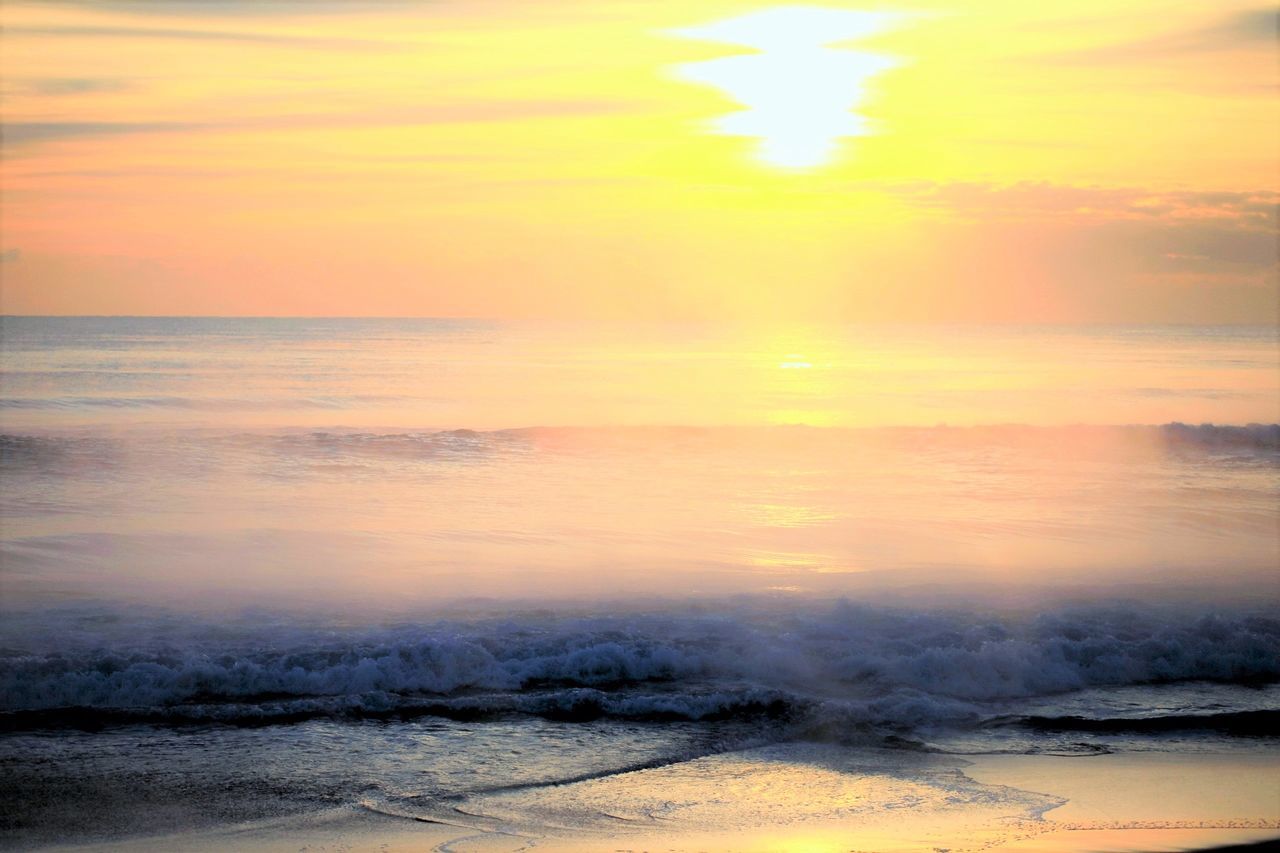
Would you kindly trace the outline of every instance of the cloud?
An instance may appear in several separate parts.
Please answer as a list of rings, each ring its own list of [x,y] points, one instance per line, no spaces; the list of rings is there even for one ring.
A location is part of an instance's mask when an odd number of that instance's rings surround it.
[[[64,37],[128,39],[147,38],[212,42],[244,43],[330,49],[338,48],[353,49],[385,49],[396,46],[397,42],[375,39],[358,39],[304,36],[293,34],[207,29],[88,25],[47,25],[43,26],[7,26],[4,31],[5,37]]]
[[[1026,182],[1005,185],[975,182],[936,183],[919,182],[887,186],[886,190],[916,206],[935,209],[965,216],[979,216],[983,218],[1010,216],[1022,218],[1029,214],[1052,215],[1071,215],[1081,210],[1101,206],[1111,208],[1135,197],[1129,190],[1073,186],[1034,182]]]
[[[21,251],[16,248],[11,248],[6,250],[0,251],[0,263],[13,263],[18,261],[21,256]]]
[[[100,93],[109,93],[125,91],[133,88],[133,84],[126,80],[118,78],[51,77],[47,78],[33,78],[10,80],[7,94],[16,93],[44,96],[55,96]]]
[[[144,15],[172,16],[189,14],[204,17],[212,13],[239,16],[274,16],[282,13],[295,14],[328,13],[345,10],[356,12],[366,12],[371,10],[403,8],[408,0],[274,0],[270,2],[263,0],[27,0],[27,2],[50,6],[69,6]],[[421,0],[425,4],[431,0]]]
[[[1005,185],[975,182],[938,183],[922,182],[885,186],[885,190],[915,206],[934,209],[963,217],[1024,219],[1028,217],[1085,220],[1123,220],[1212,221],[1225,227],[1274,233],[1277,227],[1280,192],[1262,190],[1246,192],[1230,191],[1156,191],[1142,188],[1063,185],[1044,182],[1025,182]]]
[[[1129,221],[1108,223],[1098,229],[1100,236],[1144,260],[1144,266],[1153,272],[1169,272],[1247,274],[1274,270],[1279,260],[1275,233],[1206,221],[1176,222]]]
[[[1026,275],[1036,277],[1054,290],[1101,304],[1122,301],[1135,285],[1156,284],[1177,289],[1190,318],[1190,305],[1208,312],[1200,297],[1185,296],[1196,288],[1210,287],[1242,305],[1252,305],[1263,297],[1249,295],[1274,291],[1280,271],[1280,229],[1276,223],[1280,194],[1266,189],[1253,192],[1161,191],[1129,187],[1102,187],[1028,183],[1005,185],[977,183],[917,184],[891,186],[888,191],[905,203],[954,224],[969,242],[1005,259],[1023,254],[1027,257]]]
[[[175,132],[263,131],[409,127],[436,125],[510,121],[535,118],[565,118],[614,112],[627,108],[626,104],[591,101],[546,101],[526,102],[478,101],[390,111],[248,117],[220,122],[197,122],[21,121],[0,123],[0,135],[6,148],[28,147],[47,142],[100,137]]]
[[[1273,44],[1280,35],[1280,7],[1267,7],[1242,12],[1225,20],[1218,25],[1200,31],[1189,40],[1188,44],[1205,48],[1230,47],[1242,44]]]
[[[6,122],[0,127],[0,131],[5,147],[30,145],[44,142],[80,138],[180,131],[200,128],[202,125],[173,122],[21,122]]]
[[[1280,16],[1280,8],[1266,7],[1236,13],[1208,26],[1172,33],[1154,38],[1114,44],[1038,58],[1042,60],[1071,64],[1126,63],[1148,62],[1153,59],[1191,55],[1206,52],[1246,49],[1275,49]]]

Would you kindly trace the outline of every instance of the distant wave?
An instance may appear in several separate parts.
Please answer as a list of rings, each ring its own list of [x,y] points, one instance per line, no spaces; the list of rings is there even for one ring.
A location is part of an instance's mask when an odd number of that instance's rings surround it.
[[[1280,680],[1280,620],[1257,615],[1188,616],[1130,607],[1061,610],[1023,621],[920,611],[888,611],[843,604],[822,613],[639,615],[580,618],[537,617],[488,623],[443,623],[341,633],[280,627],[216,640],[201,636],[144,645],[96,644],[23,652],[14,633],[0,662],[0,705],[8,728],[118,721],[284,722],[316,716],[478,716],[515,713],[562,719],[702,720],[765,717],[785,720],[815,731],[901,733],[936,725],[974,725],[992,716],[991,704],[1093,687],[1201,680],[1245,684]],[[1054,723],[1029,719],[1025,725],[1085,726],[1065,717]]]
[[[1280,452],[1280,424],[1251,424],[1243,426],[1233,426],[1206,424],[1196,425],[1172,423],[1160,427],[1162,437],[1170,443],[1209,448],[1237,448],[1265,450]]]
[[[1053,443],[1064,438],[1084,438],[1124,440],[1206,449],[1236,449],[1280,452],[1280,424],[1221,425],[1172,423],[1161,425],[1091,426],[1087,425],[1055,426],[997,425],[965,427],[871,427],[857,428],[790,426],[724,427],[638,426],[634,427],[536,427],[483,431],[465,429],[386,433],[358,432],[305,432],[282,439],[298,446],[313,445],[339,446],[363,450],[409,450],[460,446],[508,446],[514,443],[552,446],[607,445],[622,441],[624,446],[693,443],[731,435],[750,440],[785,442],[808,439],[873,442],[916,447]]]
[[[483,431],[464,429],[390,432],[353,431],[221,432],[168,433],[163,446],[180,450],[188,444],[198,445],[201,454],[219,449],[302,456],[409,457],[486,458],[494,453],[683,448],[690,451],[718,446],[728,438],[771,446],[830,444],[846,448],[850,443],[887,446],[905,451],[1005,446],[1053,449],[1070,440],[1078,453],[1085,453],[1090,442],[1108,451],[1129,446],[1195,452],[1245,454],[1271,460],[1280,454],[1280,424],[1217,425],[1174,423],[1156,426],[1026,426],[854,428],[774,427],[537,427]],[[109,435],[0,434],[0,465],[39,468],[73,456],[102,464],[130,447],[130,433],[116,432]],[[153,452],[157,447],[156,435],[144,432],[133,438]]]

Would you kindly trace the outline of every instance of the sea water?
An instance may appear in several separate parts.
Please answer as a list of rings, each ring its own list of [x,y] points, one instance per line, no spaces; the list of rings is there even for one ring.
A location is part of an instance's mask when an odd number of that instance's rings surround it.
[[[1273,753],[1280,709],[1277,500],[1280,477],[1280,362],[1274,328],[856,327],[791,329],[501,323],[485,321],[4,317],[0,324],[0,706],[4,844],[130,836],[343,806],[536,838],[571,828],[623,833],[630,824],[715,827],[715,809],[671,792],[699,777],[783,790],[795,765],[827,786],[800,810],[847,815],[851,802],[994,805],[1030,820],[1055,803],[957,777],[953,757],[986,753],[1089,755],[1118,751]],[[733,821],[786,822],[745,794]],[[858,787],[878,778],[877,800]]]

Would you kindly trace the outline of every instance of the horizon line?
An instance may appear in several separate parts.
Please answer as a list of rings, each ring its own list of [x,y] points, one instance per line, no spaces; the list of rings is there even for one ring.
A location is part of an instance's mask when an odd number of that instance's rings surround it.
[[[718,324],[736,326],[769,325],[804,326],[929,326],[1012,327],[1114,327],[1261,328],[1280,328],[1280,316],[1276,320],[1252,322],[1218,322],[1110,320],[1083,321],[1003,320],[849,320],[827,321],[812,320],[776,321],[754,321],[737,318],[671,318],[663,319],[641,318],[632,319],[575,317],[522,317],[510,318],[467,315],[334,315],[312,314],[20,314],[0,312],[0,321],[12,319],[227,320],[407,320],[506,323],[590,323],[606,325]]]

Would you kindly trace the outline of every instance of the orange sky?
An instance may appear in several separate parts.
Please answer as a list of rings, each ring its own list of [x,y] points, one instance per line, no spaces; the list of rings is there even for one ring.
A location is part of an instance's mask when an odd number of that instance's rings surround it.
[[[823,5],[854,25],[846,34],[809,7],[790,7],[758,28],[731,23],[775,6],[720,0],[647,1],[289,2],[12,2],[3,5],[4,194],[0,306],[5,313],[337,315],[1105,322],[1274,322],[1277,300],[1276,213],[1280,141],[1275,11],[1252,3],[957,0]],[[824,122],[844,132],[826,161],[791,168],[768,158],[781,139],[805,148]],[[843,39],[837,46],[805,42],[806,21]]]

